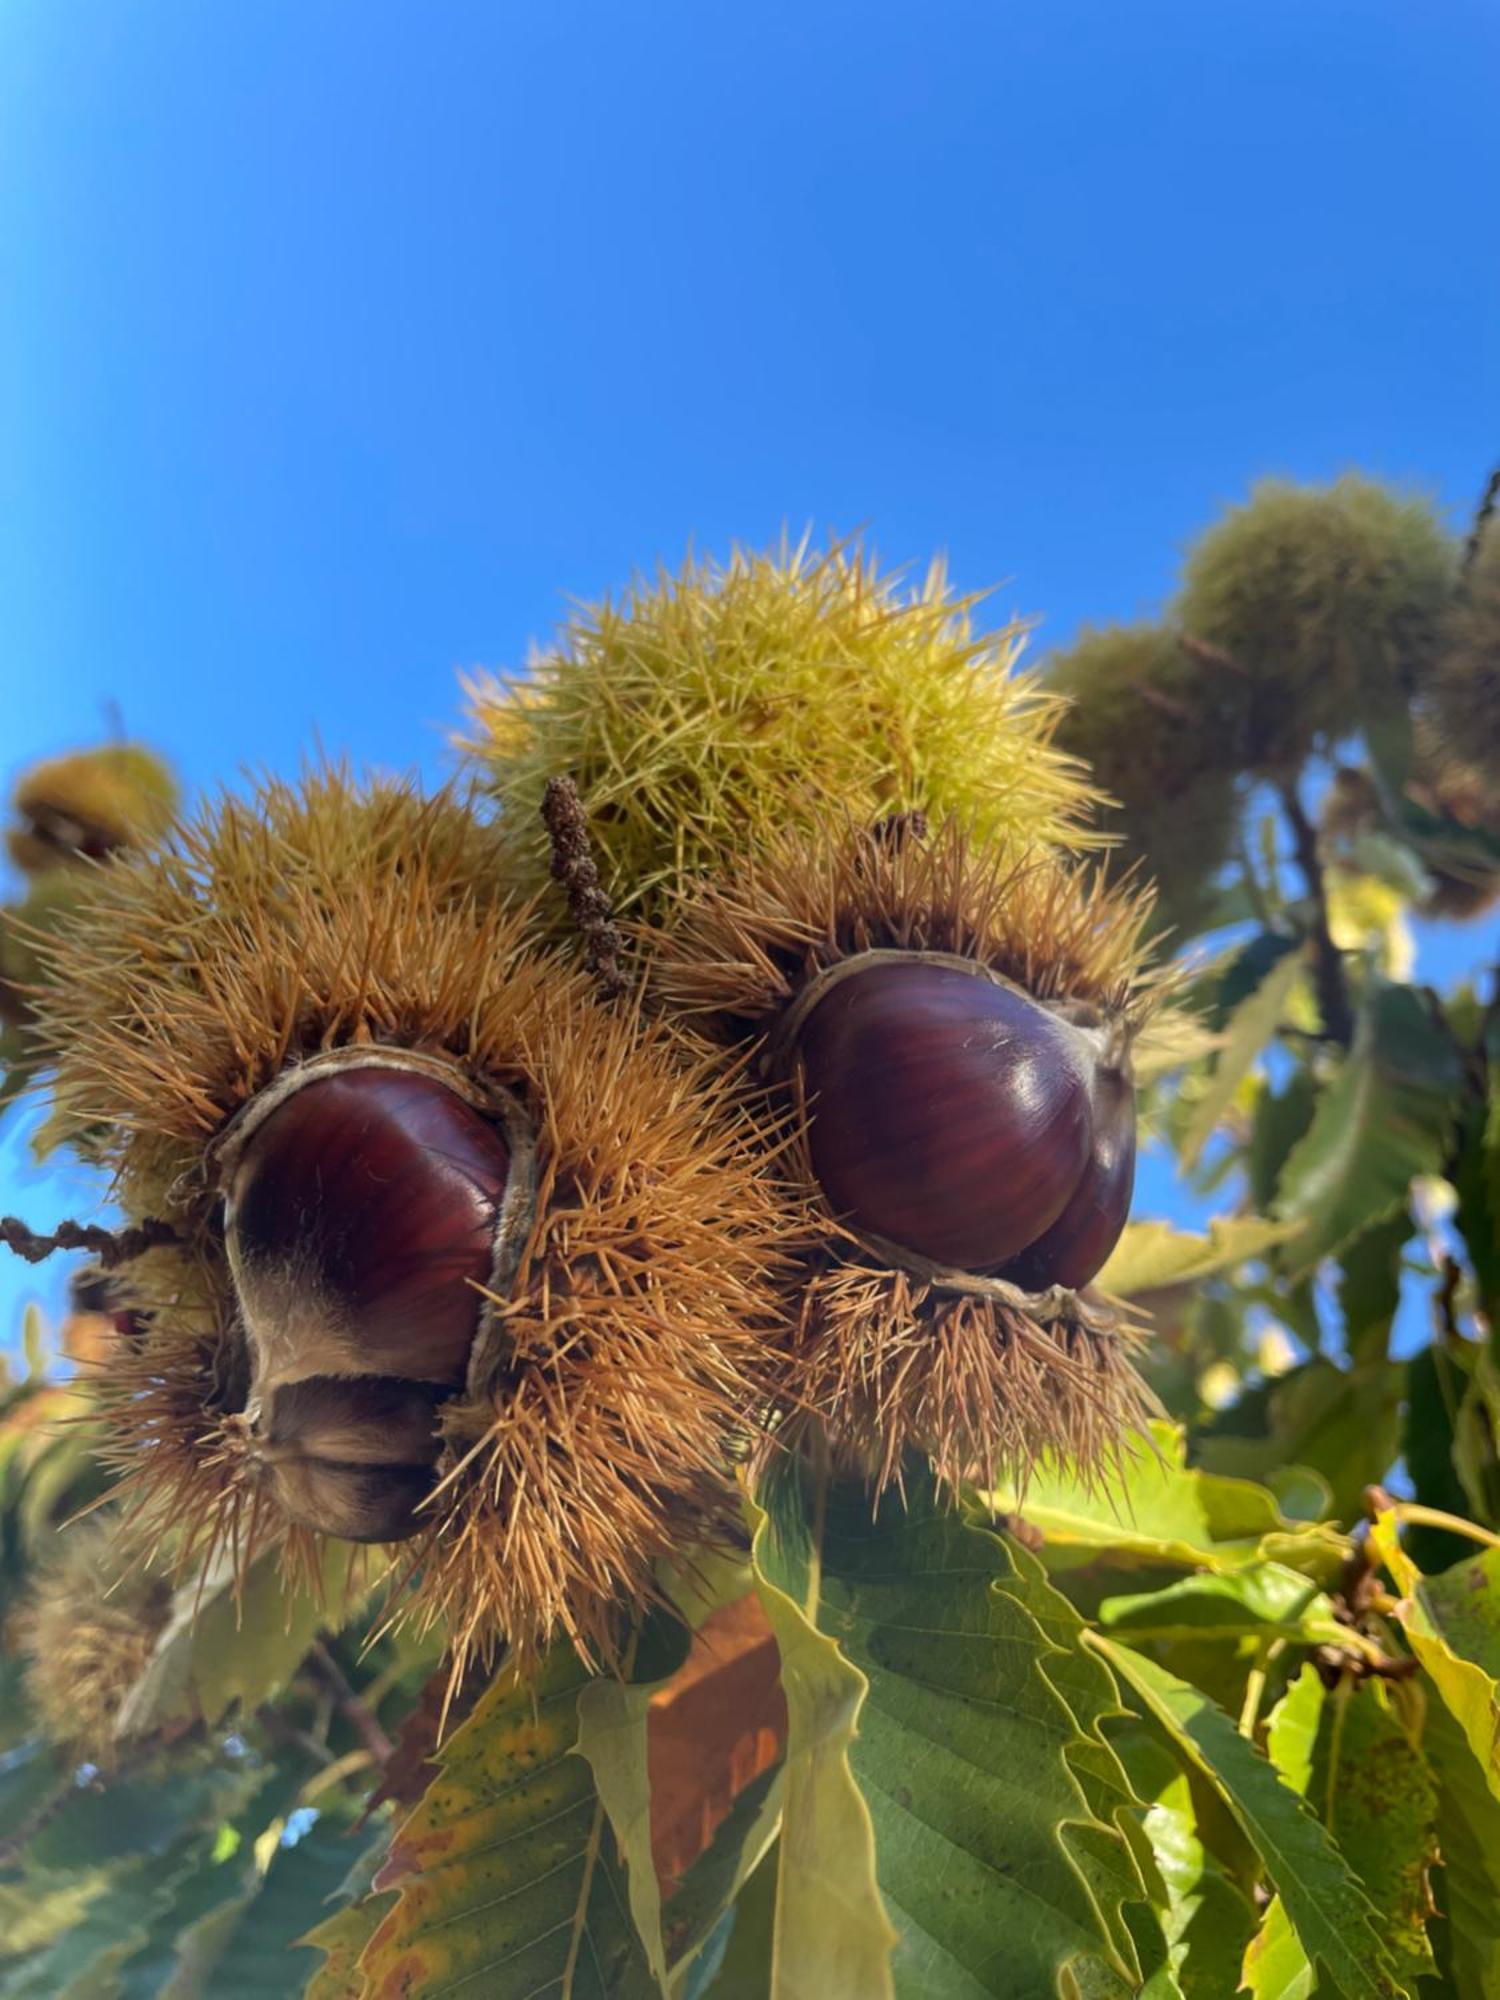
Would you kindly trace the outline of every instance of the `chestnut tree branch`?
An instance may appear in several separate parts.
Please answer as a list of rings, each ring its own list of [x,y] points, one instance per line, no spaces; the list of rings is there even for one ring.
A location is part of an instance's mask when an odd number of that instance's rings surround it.
[[[1353,1040],[1354,1023],[1343,958],[1330,933],[1326,885],[1316,831],[1303,806],[1295,779],[1288,778],[1279,782],[1278,791],[1293,837],[1294,851],[1313,909],[1312,935],[1315,957],[1315,983],[1323,1028],[1329,1039],[1347,1048]]]
[[[1465,546],[1460,569],[1461,578],[1466,579],[1476,558],[1483,538],[1489,523],[1500,503],[1500,466],[1497,466],[1488,479]]]
[[[336,1705],[359,1737],[379,1767],[383,1768],[394,1755],[395,1746],[373,1711],[350,1682],[326,1645],[321,1641],[315,1641],[308,1656],[310,1667],[333,1697]]]
[[[152,1218],[119,1232],[64,1219],[51,1233],[38,1233],[13,1216],[0,1218],[0,1243],[28,1263],[39,1263],[58,1251],[90,1251],[103,1269],[110,1270],[157,1246],[181,1241],[176,1228],[163,1220]]]
[[[549,778],[540,810],[552,844],[551,874],[565,890],[573,922],[586,946],[585,964],[596,976],[606,998],[616,998],[625,991],[628,982],[620,961],[624,942],[614,920],[611,902],[602,888],[589,837],[586,813],[572,777]]]

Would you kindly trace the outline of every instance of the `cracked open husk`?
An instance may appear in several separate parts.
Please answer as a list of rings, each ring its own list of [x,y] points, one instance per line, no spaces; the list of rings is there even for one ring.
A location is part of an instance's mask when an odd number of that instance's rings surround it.
[[[112,1169],[127,1216],[166,1215],[182,1238],[134,1267],[134,1333],[103,1372],[101,1393],[132,1506],[195,1522],[195,1554],[227,1538],[244,1554],[287,1525],[260,1403],[289,1372],[266,1327],[266,1294],[237,1283],[225,1243],[226,1130],[309,1073],[369,1074],[372,1063],[443,1079],[467,1102],[514,1104],[530,1135],[526,1223],[507,1256],[503,1285],[476,1307],[477,1333],[462,1381],[438,1405],[433,1494],[419,1507],[405,1565],[414,1616],[446,1619],[460,1660],[503,1640],[524,1657],[561,1632],[607,1655],[627,1615],[650,1595],[653,1561],[712,1529],[725,1503],[725,1457],[753,1399],[748,1379],[772,1317],[784,1213],[722,1083],[629,1007],[602,1007],[586,979],[536,947],[526,906],[504,901],[493,834],[459,799],[380,784],[363,790],[328,772],[213,807],[154,855],[101,871],[84,911],[50,949],[55,977],[43,1030],[60,1053],[52,1133]],[[359,1325],[319,1326],[312,1312],[300,1372],[367,1397],[371,1380],[427,1379],[420,1359],[359,1361]]]
[[[1123,1052],[1160,1004],[1163,978],[1146,970],[1149,896],[1107,886],[1090,872],[1045,850],[981,848],[953,821],[931,836],[852,828],[784,839],[728,877],[684,898],[661,943],[652,976],[655,1001],[682,1032],[746,1064],[746,1098],[764,1119],[765,1142],[811,1212],[781,1340],[767,1351],[766,1370],[787,1438],[815,1421],[828,1434],[835,1456],[882,1487],[898,1477],[904,1452],[920,1448],[947,1481],[1023,1476],[1040,1456],[1059,1452],[1088,1471],[1150,1407],[1129,1356],[1141,1333],[1117,1307],[1086,1287],[1018,1281],[1004,1269],[959,1270],[836,1215],[819,1189],[816,1102],[794,1050],[803,1004],[841,976],[866,977],[868,967],[939,964],[1029,997],[1045,1020],[1086,1022],[1086,1031]],[[901,1077],[872,1076],[870,1093],[904,1088]],[[1128,1203],[1128,1164],[1119,1189]]]

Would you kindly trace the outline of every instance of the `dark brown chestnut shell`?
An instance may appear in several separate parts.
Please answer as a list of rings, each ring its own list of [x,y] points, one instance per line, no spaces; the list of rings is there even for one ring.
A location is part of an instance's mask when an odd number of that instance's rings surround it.
[[[1100,1269],[1125,1225],[1133,1182],[1135,1141],[1134,1094],[1123,1049],[1108,1028],[1047,1005],[972,962],[931,954],[872,951],[842,962],[801,997],[788,1038],[805,1107],[809,1160],[828,1206],[855,1234],[944,1270],[1003,1276],[1030,1291],[1083,1286]]]
[[[490,1323],[491,1300],[507,1283],[530,1221],[534,1186],[532,1138],[521,1107],[505,1092],[482,1099],[451,1063],[417,1052],[364,1049],[333,1052],[288,1070],[246,1108],[217,1148],[226,1246],[252,1365],[249,1409],[251,1448],[290,1519],[358,1542],[403,1539],[421,1526],[417,1511],[433,1485],[442,1401],[465,1386],[476,1343]]]

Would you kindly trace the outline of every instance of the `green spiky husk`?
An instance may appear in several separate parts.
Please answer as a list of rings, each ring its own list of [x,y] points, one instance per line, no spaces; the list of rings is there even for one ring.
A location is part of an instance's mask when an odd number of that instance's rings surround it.
[[[147,1665],[170,1611],[171,1587],[165,1576],[146,1561],[138,1544],[121,1536],[115,1518],[96,1515],[69,1527],[32,1588],[16,1620],[16,1635],[24,1661],[27,1695],[50,1741],[107,1766],[115,1761],[115,1722],[125,1699]]]
[[[176,781],[160,758],[138,746],[123,744],[76,752],[31,768],[17,783],[12,806],[21,824],[8,831],[7,842],[13,861],[27,873],[38,874],[73,861],[75,846],[88,842],[110,849],[144,845],[166,833],[179,806]]]
[[[1500,532],[1492,524],[1482,535],[1452,607],[1444,635],[1444,643],[1422,685],[1422,706],[1442,757],[1483,776],[1491,793],[1500,776]]]
[[[1085,774],[1052,744],[1058,706],[1015,667],[1021,628],[981,636],[973,626],[975,600],[954,596],[938,566],[912,591],[855,547],[820,554],[787,544],[767,556],[737,552],[725,563],[690,561],[679,574],[639,580],[619,600],[580,612],[524,678],[472,684],[469,749],[503,804],[520,883],[539,888],[546,883],[550,858],[536,816],[547,780],[571,775],[587,812],[605,887],[620,909],[649,916],[679,889],[789,828],[811,829],[834,800],[857,819],[915,810],[962,815],[982,837],[1078,841],[1091,798]]]
[[[1361,712],[1409,697],[1437,648],[1456,571],[1457,550],[1427,501],[1403,497],[1370,480],[1348,475],[1320,489],[1267,479],[1198,541],[1188,558],[1173,617],[1188,634],[1223,650],[1250,676],[1251,700],[1239,760],[1244,768],[1274,775],[1294,770],[1313,745],[1344,739]]]
[[[1070,701],[1056,738],[1060,746],[1088,765],[1109,802],[1098,817],[1101,830],[1117,842],[1116,858],[1123,869],[1138,865],[1155,884],[1160,915],[1175,932],[1190,933],[1211,915],[1213,878],[1228,859],[1239,809],[1234,779],[1250,720],[1250,681],[1231,663],[1197,656],[1182,645],[1179,635],[1164,626],[1109,626],[1084,632],[1072,647],[1051,662],[1048,687]]]

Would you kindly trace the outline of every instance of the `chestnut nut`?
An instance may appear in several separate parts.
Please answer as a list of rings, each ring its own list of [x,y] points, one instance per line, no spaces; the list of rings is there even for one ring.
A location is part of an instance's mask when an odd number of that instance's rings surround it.
[[[421,1527],[417,1511],[434,1483],[440,1405],[462,1386],[486,1313],[485,1293],[503,1282],[531,1201],[530,1146],[514,1106],[488,1117],[438,1059],[362,1050],[290,1070],[251,1104],[220,1149],[226,1244],[252,1361],[251,1445],[285,1511],[296,1522],[356,1541],[401,1540]]]
[[[873,952],[848,960],[809,995],[792,1036],[807,1111],[811,1164],[827,1203],[848,1226],[945,1269],[1004,1277],[1031,1291],[1084,1285],[1101,1268],[1123,1230],[1134,1186],[1135,1097],[1124,1048],[1110,1032],[1069,1018],[967,962],[896,952]]]

